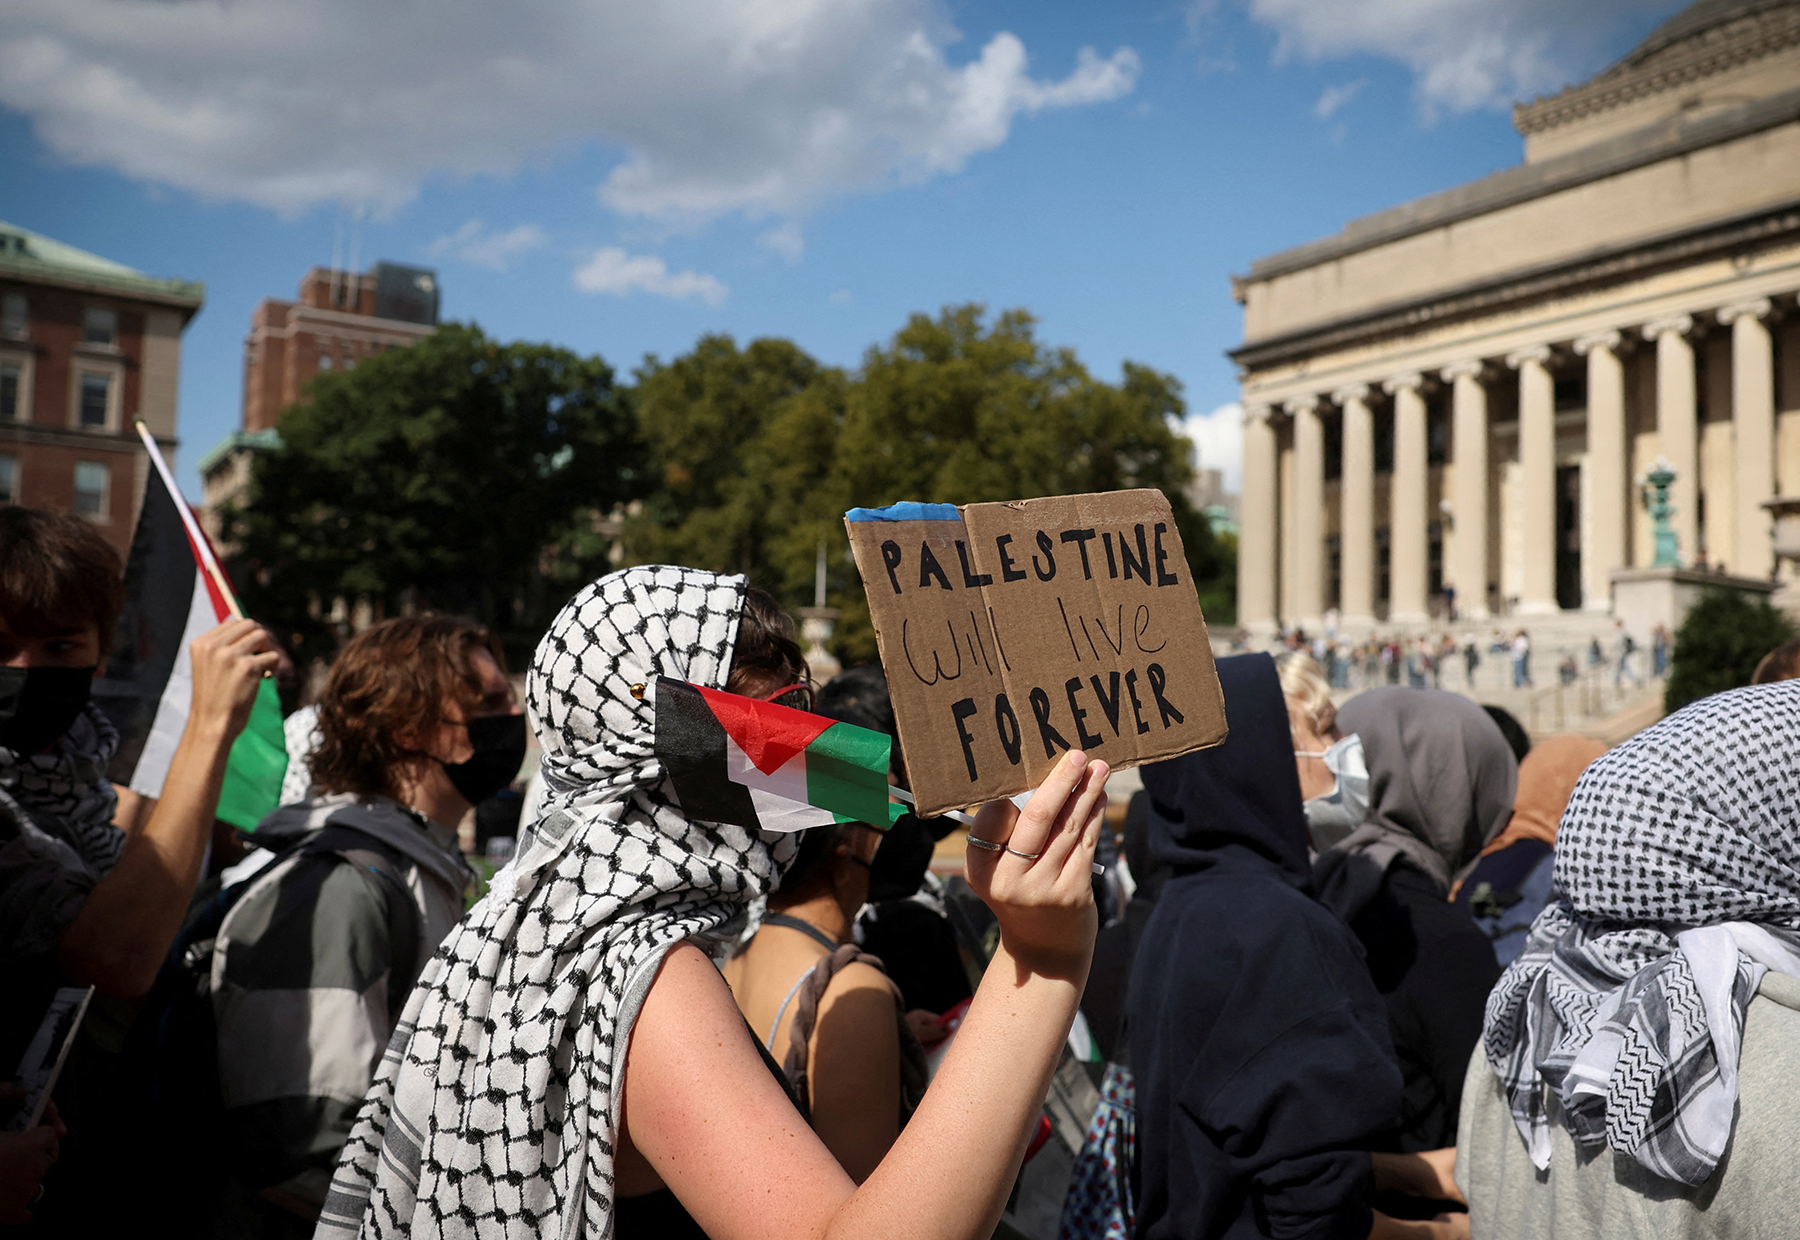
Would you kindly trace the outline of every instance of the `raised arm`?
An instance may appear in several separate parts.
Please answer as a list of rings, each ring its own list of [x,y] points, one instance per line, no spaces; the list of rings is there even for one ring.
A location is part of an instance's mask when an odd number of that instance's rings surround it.
[[[1104,810],[1105,765],[1074,752],[1049,775],[1022,814],[1005,801],[984,807],[972,832],[976,838],[1011,846],[1005,852],[969,849],[968,880],[997,913],[1001,941],[951,1050],[926,1097],[889,1154],[859,1189],[787,1101],[756,1053],[729,991],[709,962],[693,947],[671,952],[643,1007],[632,1036],[625,1074],[624,1141],[642,1155],[708,1234],[719,1240],[786,1240],[790,1237],[986,1239],[1004,1207],[1085,983],[1096,927],[1089,875]]]
[[[103,993],[131,998],[147,993],[178,930],[194,892],[212,824],[231,746],[247,721],[263,673],[279,661],[262,626],[249,620],[230,620],[195,639],[190,647],[193,687],[189,718],[166,777],[163,794],[142,829],[132,833],[116,865],[94,888],[58,943],[59,964],[70,980],[95,985]]]

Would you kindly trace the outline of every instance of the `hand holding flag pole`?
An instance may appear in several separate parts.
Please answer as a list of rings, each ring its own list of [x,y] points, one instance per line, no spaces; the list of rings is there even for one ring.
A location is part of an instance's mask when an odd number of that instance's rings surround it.
[[[111,776],[144,797],[158,797],[188,719],[194,684],[188,657],[192,641],[219,624],[246,618],[212,546],[176,484],[153,436],[141,418],[134,422],[153,468],[134,534],[125,580],[127,601],[122,625],[134,638],[116,659],[111,673],[130,686],[137,704],[124,731],[130,733]],[[232,744],[215,816],[249,833],[278,803],[287,760],[279,698],[269,672],[265,671],[248,719]]]

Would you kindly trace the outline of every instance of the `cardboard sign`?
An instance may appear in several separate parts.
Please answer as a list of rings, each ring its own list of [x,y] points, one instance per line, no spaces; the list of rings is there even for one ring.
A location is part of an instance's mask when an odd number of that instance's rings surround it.
[[[1065,751],[1077,747],[1117,770],[1219,744],[1227,734],[1223,703],[1199,604],[1167,498],[1155,489],[968,505],[910,504],[846,514],[847,528],[870,608],[918,812],[932,814],[1034,789]]]

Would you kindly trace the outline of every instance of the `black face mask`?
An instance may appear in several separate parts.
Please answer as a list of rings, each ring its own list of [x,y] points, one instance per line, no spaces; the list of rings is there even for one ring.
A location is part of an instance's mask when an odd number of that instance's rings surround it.
[[[901,816],[884,836],[870,866],[870,890],[867,899],[871,903],[905,899],[919,891],[933,853],[934,841],[922,821],[910,812]]]
[[[69,730],[89,700],[96,668],[37,666],[26,668],[0,668],[0,746],[22,755],[40,753]]]
[[[441,765],[461,796],[472,805],[479,804],[510,785],[517,775],[525,757],[527,742],[526,723],[524,714],[479,716],[468,721],[467,730],[474,753],[466,762]]]

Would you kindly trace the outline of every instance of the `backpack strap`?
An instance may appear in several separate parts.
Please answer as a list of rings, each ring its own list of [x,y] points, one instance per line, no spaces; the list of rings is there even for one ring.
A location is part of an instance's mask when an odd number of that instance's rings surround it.
[[[411,891],[400,876],[404,862],[398,851],[372,835],[342,824],[332,824],[301,842],[295,850],[307,856],[332,856],[342,862],[378,875],[389,889],[386,905],[390,950],[389,1010],[396,1020],[423,966],[420,954],[421,919]]]

